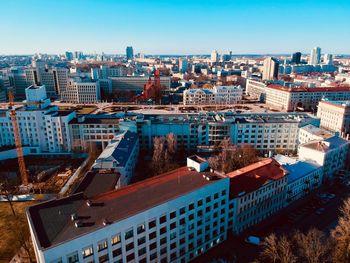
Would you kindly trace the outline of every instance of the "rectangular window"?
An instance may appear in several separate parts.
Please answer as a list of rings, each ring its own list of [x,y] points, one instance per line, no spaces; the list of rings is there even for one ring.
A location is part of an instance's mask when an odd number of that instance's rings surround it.
[[[114,257],[116,257],[121,255],[122,253],[122,252],[121,248],[119,248],[112,251],[113,258]]]
[[[68,256],[67,259],[68,263],[72,263],[79,262],[79,257],[77,252],[75,252],[75,253]]]
[[[139,224],[137,228],[137,234],[141,234],[141,233],[145,232],[145,225],[143,224]]]
[[[98,246],[98,251],[103,251],[101,250],[107,249],[108,245],[107,240],[103,240],[99,242],[98,243],[97,248]]]
[[[111,241],[112,245],[115,245],[121,242],[121,238],[120,233],[116,235],[111,238]]]
[[[130,229],[125,232],[125,239],[128,239],[133,237],[133,228]]]
[[[149,229],[154,228],[156,225],[156,220],[154,219],[150,221],[149,224]]]
[[[138,239],[138,245],[141,245],[145,243],[146,239],[145,237],[142,237]]]
[[[93,255],[93,248],[94,247],[91,246],[87,247],[82,250],[82,254],[84,258]]]

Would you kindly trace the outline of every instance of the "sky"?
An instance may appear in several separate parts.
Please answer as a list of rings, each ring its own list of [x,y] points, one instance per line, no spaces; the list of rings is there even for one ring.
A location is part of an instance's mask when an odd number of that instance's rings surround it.
[[[231,51],[235,54],[268,54],[289,53],[299,51],[307,54],[315,46],[320,46],[323,53],[350,54],[350,0],[344,0],[179,0],[12,0],[0,0],[0,54],[31,54],[38,53],[61,54],[65,52],[78,50],[89,53],[123,54],[127,45],[133,46],[135,53],[156,54],[209,54],[214,48],[221,53]]]

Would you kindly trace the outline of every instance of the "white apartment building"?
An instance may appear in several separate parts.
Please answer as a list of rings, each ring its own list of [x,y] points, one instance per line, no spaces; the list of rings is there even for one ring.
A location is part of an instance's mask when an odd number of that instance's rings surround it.
[[[105,193],[88,199],[82,194],[76,194],[69,197],[44,202],[29,208],[27,212],[27,216],[37,262],[50,262],[63,263],[84,262],[188,262],[201,255],[227,238],[229,189],[229,178],[214,172],[196,171],[187,167],[183,167],[175,170],[114,191]]]
[[[290,88],[283,86],[272,84],[266,88],[266,103],[269,107],[280,110],[287,111],[304,110],[308,110],[312,111],[316,113],[317,106],[319,102],[322,98],[326,98],[330,100],[350,100],[350,87],[334,87],[308,88],[302,87],[294,88]]]
[[[247,79],[246,84],[246,94],[250,96],[250,97],[254,99],[258,99],[261,102],[265,102],[266,96],[266,90],[267,84],[264,82],[257,80],[251,79]]]
[[[288,183],[287,187],[286,200],[286,206],[308,194],[321,186],[323,177],[323,167],[318,164],[314,162],[308,161],[300,161],[290,164],[283,165],[283,167],[287,172]]]
[[[299,146],[298,154],[300,160],[311,160],[315,162],[319,165],[323,166],[323,180],[332,180],[335,173],[347,166],[349,152],[349,148],[350,142],[337,136],[334,136],[324,140],[316,140],[305,143]]]
[[[62,101],[70,102],[75,103],[97,103],[101,100],[100,93],[100,86],[98,81],[96,82],[83,82],[79,80],[75,79],[77,80],[70,79],[68,82],[66,90],[61,96]]]
[[[47,152],[54,153],[71,151],[71,144],[68,124],[76,115],[74,111],[61,111],[55,106],[50,106],[50,101],[46,96],[45,86],[33,87],[35,86],[31,86],[26,89],[27,102],[38,102],[41,104],[29,104],[25,106],[21,106],[16,108],[17,119],[22,145],[26,146],[39,147],[40,152]],[[9,110],[0,110],[0,145],[2,146],[15,144]]]
[[[270,57],[267,57],[269,58],[264,59],[263,66],[262,79],[265,80],[273,80],[278,78],[279,64],[278,60],[274,58]]]
[[[331,137],[334,136],[334,133],[332,133],[322,128],[317,127],[311,124],[310,124],[300,128],[299,129],[298,143],[301,144],[307,143],[307,142],[315,140],[323,140]]]
[[[287,178],[285,169],[276,161],[272,158],[268,158],[253,164],[227,174],[230,179],[230,195],[234,204],[233,215],[233,225],[229,226],[232,230],[234,234],[239,234],[245,230],[272,215],[284,207],[286,191],[287,191]]]
[[[339,101],[321,100],[318,105],[317,115],[320,119],[320,127],[333,132],[337,132],[343,137],[349,136],[350,132],[350,101]]]
[[[119,172],[120,176],[118,184],[118,187],[120,187],[128,185],[134,174],[134,169],[137,161],[139,150],[139,142],[138,137],[136,133],[130,131],[126,131],[114,137],[111,141],[96,160],[92,167],[95,169],[112,169]]]
[[[242,99],[242,94],[243,92],[241,86],[215,86],[211,89],[188,89],[183,92],[183,105],[193,105],[214,104],[234,104],[239,103]]]

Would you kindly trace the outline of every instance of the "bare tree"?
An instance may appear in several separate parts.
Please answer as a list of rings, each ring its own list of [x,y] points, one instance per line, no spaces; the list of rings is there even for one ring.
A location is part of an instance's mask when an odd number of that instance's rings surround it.
[[[175,136],[174,133],[170,133],[166,135],[166,140],[167,150],[171,157],[174,157],[175,153],[176,155],[177,147],[177,141]]]
[[[270,235],[266,237],[262,243],[263,251],[262,249],[261,257],[262,257],[264,261],[262,262],[281,263],[296,263],[297,261],[297,257],[293,254],[292,247],[290,242],[286,236],[282,236],[281,238],[277,238],[275,234],[270,234]]]
[[[307,232],[307,234],[302,233],[298,231],[293,236],[297,246],[299,254],[303,261],[304,262],[314,263],[325,262],[329,262],[330,260],[329,253],[330,255],[329,243],[324,234],[319,230],[313,228]]]
[[[152,167],[154,174],[159,174],[163,172],[163,169],[165,161],[165,145],[164,138],[162,137],[155,137],[154,139],[153,148]]]
[[[343,205],[340,210],[341,214],[339,218],[338,225],[331,232],[331,234],[335,242],[335,246],[333,256],[333,261],[337,263],[346,262],[350,262],[350,198],[346,200],[345,200]]]

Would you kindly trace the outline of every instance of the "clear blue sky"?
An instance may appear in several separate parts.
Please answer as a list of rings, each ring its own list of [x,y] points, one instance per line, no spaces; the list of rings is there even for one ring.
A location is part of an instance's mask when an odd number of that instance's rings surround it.
[[[30,54],[38,52],[47,53],[62,53],[67,50],[79,50],[86,52],[124,53],[126,45],[133,45],[135,53],[142,52],[148,54],[208,54],[214,49],[223,52],[231,50],[235,53],[287,53],[296,51],[309,52],[313,46],[320,46],[325,53],[350,53],[350,0],[219,0],[213,1],[199,0],[55,0],[0,0],[0,54]]]

